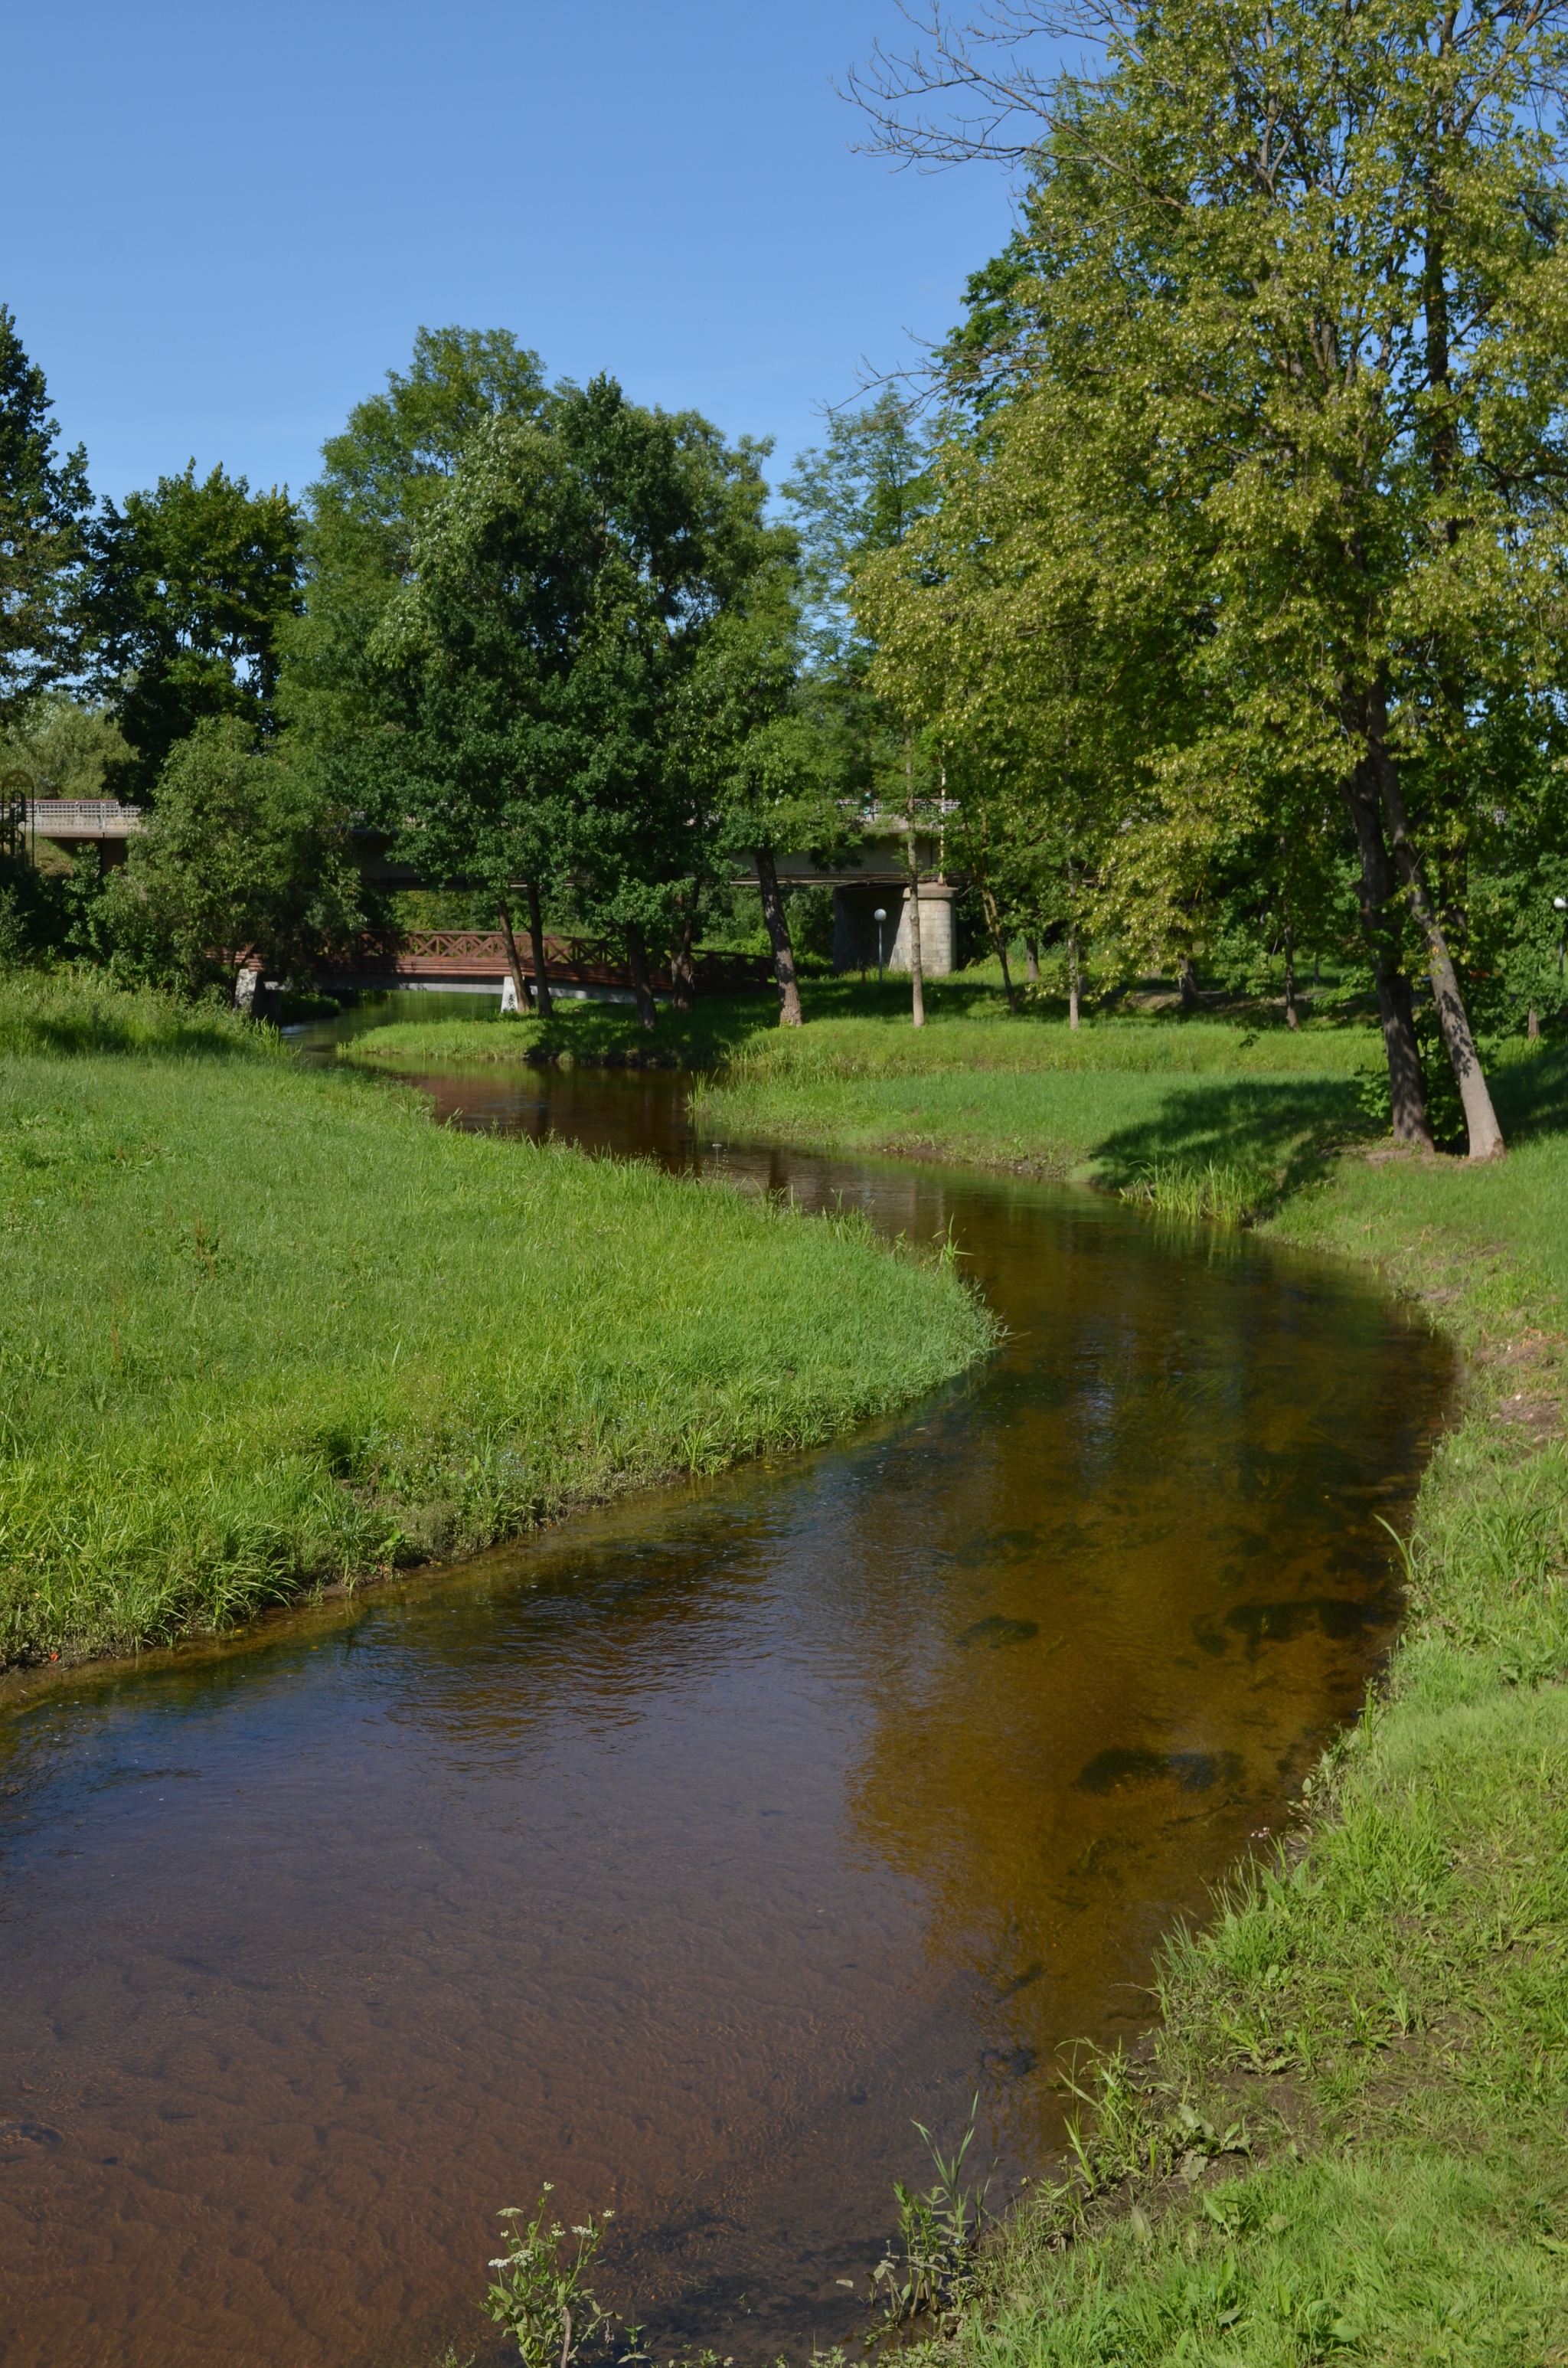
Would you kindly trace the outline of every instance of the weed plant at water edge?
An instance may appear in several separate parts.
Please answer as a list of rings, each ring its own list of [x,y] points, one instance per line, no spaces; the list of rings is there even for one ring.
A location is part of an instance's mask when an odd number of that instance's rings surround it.
[[[1122,1197],[1167,1216],[1230,1224],[1246,1224],[1259,1212],[1272,1195],[1273,1180],[1238,1167],[1211,1161],[1198,1169],[1173,1163],[1153,1163],[1130,1184],[1122,1187]]]

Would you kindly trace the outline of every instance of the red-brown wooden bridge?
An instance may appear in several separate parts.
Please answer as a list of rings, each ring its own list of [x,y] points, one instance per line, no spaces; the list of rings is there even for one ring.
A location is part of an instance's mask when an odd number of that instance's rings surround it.
[[[483,992],[498,991],[510,971],[504,939],[499,930],[410,930],[364,934],[316,967],[316,983],[324,991],[385,991],[407,988]],[[547,935],[544,939],[546,980],[552,990],[597,997],[632,993],[631,971],[620,948],[607,940]],[[738,993],[769,985],[773,974],[767,958],[702,951],[692,958],[699,994]],[[526,935],[518,934],[516,944],[525,978],[534,975],[531,947]],[[674,983],[667,969],[653,969],[649,982],[656,994],[669,995]]]

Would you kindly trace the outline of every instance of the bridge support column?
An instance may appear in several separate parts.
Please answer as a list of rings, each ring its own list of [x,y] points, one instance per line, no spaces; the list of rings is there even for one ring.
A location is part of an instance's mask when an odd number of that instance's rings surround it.
[[[886,969],[905,973],[909,970],[908,889],[889,884],[867,886],[858,884],[835,886],[834,963],[837,973],[876,970],[878,928],[872,915],[879,905],[890,915],[881,930]],[[950,975],[956,963],[952,905],[959,890],[948,882],[922,881],[919,891],[923,974],[933,978]]]
[[[950,975],[954,968],[954,932],[952,905],[958,891],[947,882],[921,882],[919,891],[922,975],[933,978]],[[898,910],[898,928],[888,964],[891,969],[907,973],[910,968],[908,889],[903,890]]]

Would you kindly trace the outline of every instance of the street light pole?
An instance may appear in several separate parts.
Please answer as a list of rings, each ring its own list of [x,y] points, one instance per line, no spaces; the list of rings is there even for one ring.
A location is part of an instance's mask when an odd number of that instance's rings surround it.
[[[885,908],[879,907],[874,910],[873,918],[877,926],[878,955],[878,972],[879,985],[882,983],[883,970],[883,951],[882,926],[885,922],[887,916]]]
[[[1568,933],[1568,922],[1560,917],[1559,961],[1560,983],[1563,976],[1564,951],[1564,938]],[[1554,910],[1562,916],[1568,914],[1568,898],[1560,895],[1553,898]]]

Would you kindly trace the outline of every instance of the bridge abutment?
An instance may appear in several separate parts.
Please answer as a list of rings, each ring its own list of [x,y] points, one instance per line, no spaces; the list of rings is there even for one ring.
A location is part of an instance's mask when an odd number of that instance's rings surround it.
[[[836,972],[873,971],[877,963],[877,926],[872,916],[880,905],[889,913],[882,928],[885,968],[906,973],[910,969],[908,890],[881,885],[838,884],[834,889],[834,962]],[[954,901],[960,892],[950,882],[922,881],[918,885],[923,975],[932,977],[949,976],[955,968]]]

